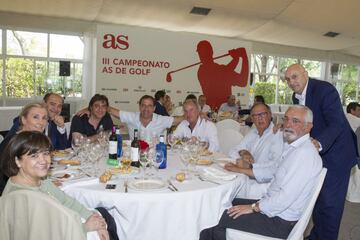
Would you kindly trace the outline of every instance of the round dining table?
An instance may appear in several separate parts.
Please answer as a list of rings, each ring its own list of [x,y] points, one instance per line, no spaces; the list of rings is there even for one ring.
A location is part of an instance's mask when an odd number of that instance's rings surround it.
[[[231,203],[246,180],[244,175],[238,174],[234,179],[226,181],[222,179],[217,181],[204,179],[199,178],[196,174],[182,182],[175,180],[176,173],[179,173],[184,167],[180,159],[179,154],[168,151],[167,164],[167,168],[158,171],[157,177],[154,181],[161,179],[166,186],[159,189],[148,189],[140,190],[135,188],[131,188],[132,181],[139,181],[142,177],[141,171],[138,173],[113,175],[110,181],[106,183],[100,183],[98,178],[81,179],[80,181],[75,181],[64,184],[63,189],[66,193],[75,198],[89,208],[94,208],[100,206],[107,208],[114,218],[116,222],[119,239],[124,240],[192,240],[199,239],[199,235],[202,230],[216,225],[224,211],[231,206]],[[213,154],[212,158],[215,162],[210,166],[196,166],[197,172],[202,172],[206,168],[221,168],[216,162],[217,159],[222,158],[220,154]],[[107,184],[115,184],[116,188],[111,190],[105,189]],[[125,192],[125,181],[129,187]],[[177,191],[169,184],[169,180],[175,187]]]

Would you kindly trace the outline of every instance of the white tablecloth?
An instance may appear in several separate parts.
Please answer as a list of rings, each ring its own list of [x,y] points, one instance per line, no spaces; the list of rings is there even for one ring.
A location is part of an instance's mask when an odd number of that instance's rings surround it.
[[[65,192],[74,197],[87,206],[91,208],[102,206],[108,208],[114,217],[117,224],[119,238],[122,240],[185,240],[194,240],[199,238],[200,231],[217,224],[224,210],[230,207],[232,199],[236,196],[238,190],[244,182],[245,175],[238,175],[236,179],[219,185],[213,183],[201,181],[196,177],[191,180],[185,181],[181,183],[174,180],[171,181],[180,190],[177,192],[173,192],[168,189],[156,192],[136,192],[129,189],[129,193],[125,193],[123,185],[124,179],[121,178],[110,181],[117,184],[117,188],[113,191],[105,190],[105,184],[100,183],[96,180],[85,182],[79,182],[72,184],[67,184],[64,188]],[[164,170],[160,170],[160,174],[165,180],[174,175],[183,167],[179,158],[168,152],[168,167]]]

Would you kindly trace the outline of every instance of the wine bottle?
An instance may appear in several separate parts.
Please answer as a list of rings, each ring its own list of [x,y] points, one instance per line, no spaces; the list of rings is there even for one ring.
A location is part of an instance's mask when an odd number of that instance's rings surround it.
[[[140,167],[139,158],[139,151],[140,145],[138,137],[138,130],[136,129],[134,129],[134,138],[131,143],[131,157],[132,163],[131,161],[131,166],[138,167]]]
[[[117,160],[117,152],[118,142],[117,137],[115,133],[115,126],[113,126],[112,129],[112,133],[109,138],[109,146],[108,150],[109,154],[109,159]]]
[[[165,169],[167,166],[167,147],[165,143],[164,142],[164,135],[160,135],[159,143],[156,146],[156,151],[161,151],[163,152],[163,156],[164,158],[160,166],[159,165],[159,169]]]

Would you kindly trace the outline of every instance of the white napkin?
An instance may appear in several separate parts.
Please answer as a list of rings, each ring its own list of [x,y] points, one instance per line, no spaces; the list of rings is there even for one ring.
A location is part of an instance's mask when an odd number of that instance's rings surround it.
[[[62,184],[61,188],[64,189],[70,186],[82,186],[95,184],[99,183],[99,179],[95,177],[81,177],[83,178],[73,179],[75,180],[66,181],[62,182]]]
[[[215,179],[226,181],[230,181],[236,178],[237,176],[238,175],[227,172],[224,171],[213,167],[211,167],[203,169],[203,176],[208,177]]]

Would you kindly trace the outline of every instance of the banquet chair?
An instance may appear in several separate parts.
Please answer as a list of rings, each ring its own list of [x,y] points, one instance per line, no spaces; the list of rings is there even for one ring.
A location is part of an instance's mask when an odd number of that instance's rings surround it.
[[[290,240],[298,240],[303,239],[303,234],[307,226],[311,216],[314,206],[323,184],[326,175],[327,169],[323,168],[319,176],[318,175],[317,183],[314,188],[312,195],[301,217],[292,230],[289,235],[287,239]],[[232,229],[226,228],[226,239],[229,240],[279,240],[279,238],[274,238],[256,234],[251,233],[243,231]]]
[[[69,138],[70,131],[71,127],[71,122],[65,122],[66,134],[67,132],[67,138]]]
[[[243,137],[241,133],[238,131],[237,131],[230,129],[226,129],[218,131],[218,136],[220,147],[220,151],[225,154],[228,155],[229,151],[235,146],[238,144],[239,144]]]
[[[5,195],[0,198],[0,233],[1,239],[6,239],[21,240],[25,239],[30,240],[55,240],[72,239],[76,240],[87,239],[87,237],[84,233],[80,218],[80,215],[60,204],[57,200],[46,194],[30,190],[17,190]],[[99,239],[99,238],[96,232],[90,232],[91,239]],[[94,237],[94,233],[96,233],[96,237]]]
[[[0,137],[0,144],[3,140],[4,138],[1,134]]]
[[[351,202],[358,203],[360,203],[360,163],[356,164],[351,170],[351,174],[350,176],[348,189],[346,199]],[[357,137],[358,150],[360,151],[360,126],[355,132],[355,133]]]
[[[223,130],[226,129],[231,129],[239,132],[240,130],[240,123],[232,119],[225,119],[216,123],[217,130],[218,132]]]

